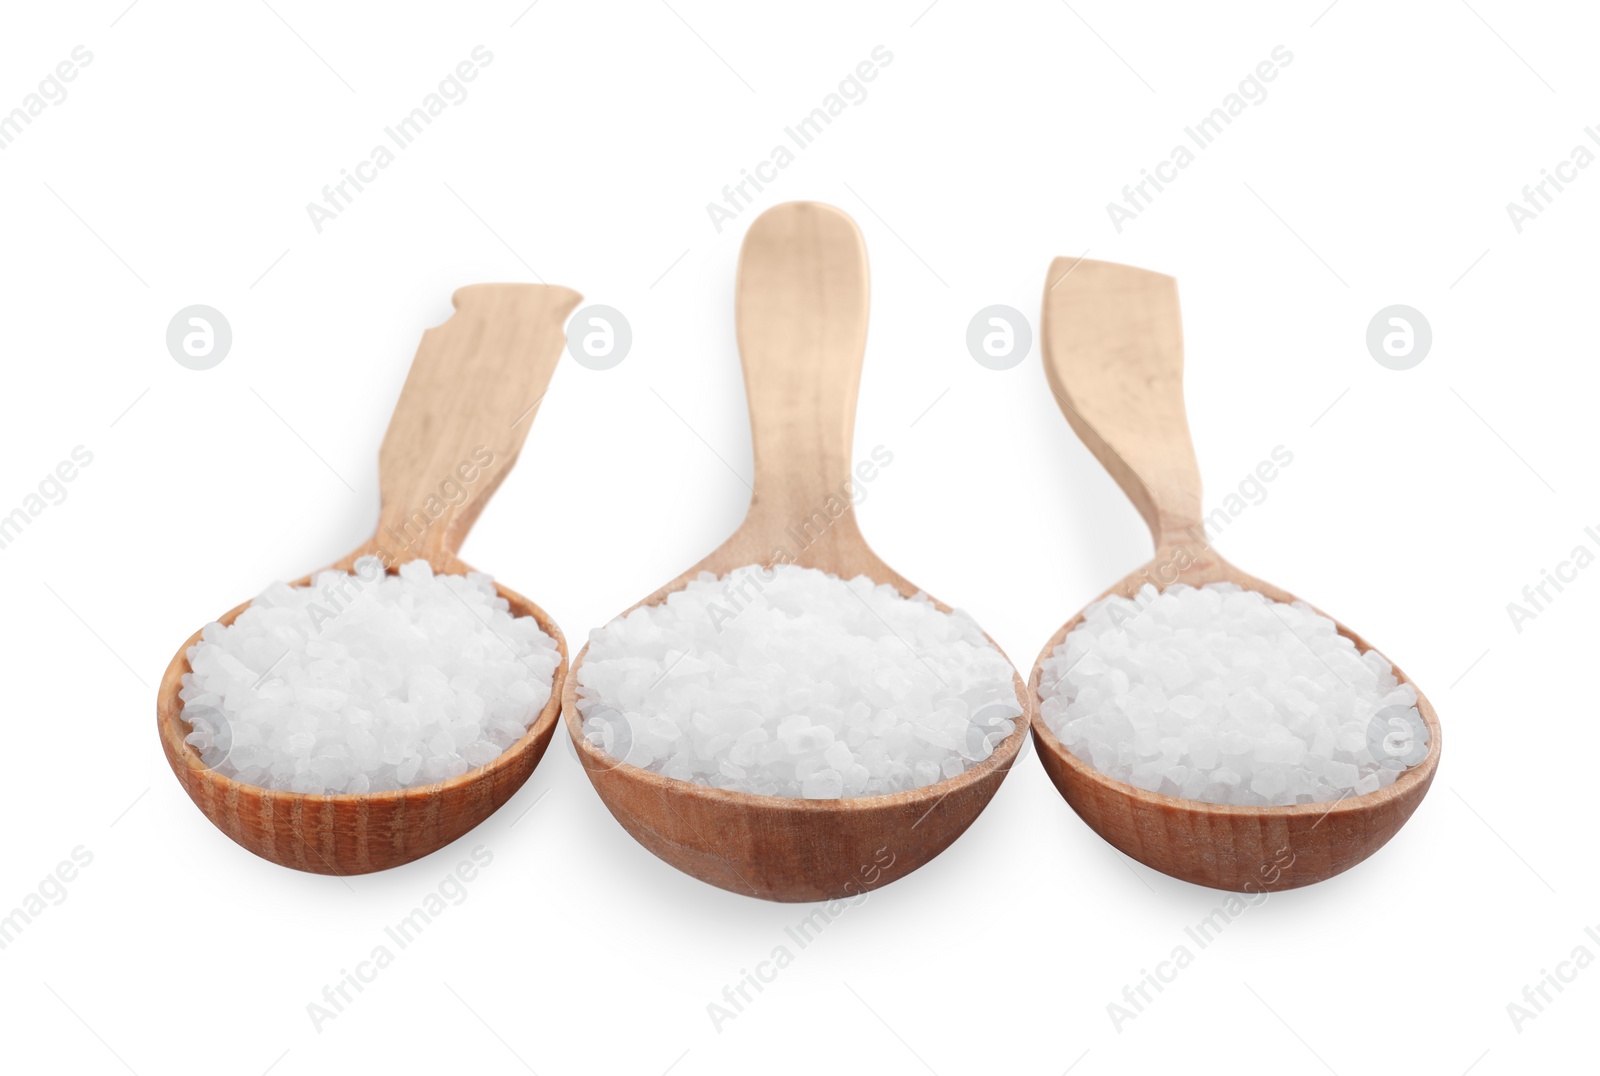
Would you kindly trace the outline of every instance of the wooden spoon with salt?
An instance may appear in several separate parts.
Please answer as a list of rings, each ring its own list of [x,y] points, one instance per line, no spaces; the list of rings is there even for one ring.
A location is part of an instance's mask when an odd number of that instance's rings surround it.
[[[403,563],[424,558],[436,574],[465,574],[473,570],[456,555],[471,526],[518,456],[564,344],[564,321],[582,297],[565,287],[518,284],[486,284],[464,287],[453,295],[454,315],[424,333],[380,451],[380,510],[377,534],[331,568],[348,573],[359,558],[376,554],[391,574]],[[185,740],[193,728],[183,719],[182,676],[191,671],[186,652],[201,639],[198,631],[179,648],[158,687],[157,720],[163,750],[181,785],[205,815],[233,840],[266,860],[304,871],[342,875],[382,870],[418,859],[457,839],[487,818],[525,782],[545,752],[555,727],[567,665],[566,640],[545,611],[506,587],[496,585],[514,617],[531,616],[556,643],[561,657],[549,699],[522,737],[486,765],[440,783],[387,792],[323,795],[275,791],[240,782],[204,764],[199,751]],[[251,603],[243,603],[218,619],[230,625]]]
[[[1278,602],[1293,603],[1294,596],[1231,565],[1209,545],[1202,520],[1199,471],[1186,418],[1182,382],[1183,350],[1176,282],[1166,275],[1110,263],[1058,257],[1048,274],[1042,317],[1042,349],[1049,383],[1069,423],[1136,505],[1151,530],[1156,547],[1154,558],[1105,592],[1132,599],[1146,583],[1161,589],[1174,584],[1232,583]],[[1033,732],[1041,761],[1062,796],[1095,831],[1129,856],[1175,877],[1219,889],[1265,891],[1308,885],[1340,873],[1375,853],[1410,818],[1431,784],[1442,749],[1437,713],[1418,689],[1416,705],[1428,732],[1428,753],[1387,787],[1328,803],[1261,807],[1212,804],[1147,791],[1106,776],[1066,749],[1035,709]],[[1082,611],[1048,640],[1030,677],[1037,707],[1044,662],[1085,616]],[[1339,624],[1336,629],[1364,653],[1373,648],[1359,636]],[[1397,680],[1417,686],[1396,666]]]
[[[737,331],[751,418],[754,465],[753,497],[740,529],[708,557],[638,604],[657,604],[705,571],[722,576],[744,566],[791,562],[849,579],[860,574],[911,597],[920,591],[888,566],[865,544],[849,499],[854,411],[868,323],[868,272],[864,243],[853,221],[838,209],[817,203],[797,202],[773,207],[753,222],[742,247],[736,291]],[[922,866],[956,840],[991,799],[1024,743],[1030,698],[1019,676],[1013,679],[1023,715],[991,755],[956,776],[921,788],[892,794],[842,799],[805,799],[745,794],[678,780],[618,761],[584,736],[576,691],[587,646],[579,654],[563,695],[564,718],[580,759],[598,794],[623,827],[655,855],[688,874],[725,889],[770,900],[797,902],[861,896]],[[829,522],[813,536],[815,514],[827,504]],[[809,542],[798,548],[791,528],[806,527]]]

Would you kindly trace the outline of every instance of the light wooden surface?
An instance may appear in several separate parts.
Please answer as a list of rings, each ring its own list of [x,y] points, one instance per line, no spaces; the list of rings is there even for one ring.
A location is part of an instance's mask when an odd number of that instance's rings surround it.
[[[854,411],[867,330],[869,287],[865,247],[853,220],[832,206],[799,202],[772,207],[753,222],[742,247],[736,294],[737,331],[750,408],[755,464],[754,491],[748,515],[738,530],[709,556],[638,604],[655,604],[705,570],[720,575],[749,564],[795,563],[849,578],[862,574],[912,597],[919,589],[889,568],[864,542],[845,488],[851,472]],[[991,757],[958,776],[915,791],[854,799],[814,800],[742,794],[675,780],[612,759],[582,736],[576,684],[586,648],[578,654],[563,697],[564,718],[595,789],[619,822],[649,850],[681,871],[731,891],[776,901],[812,901],[854,896],[903,876],[932,859],[966,829],[991,798],[1021,749],[1033,703],[1019,675],[1015,684],[1024,715]],[[843,500],[843,511],[802,548],[790,531],[829,503]]]
[[[1234,583],[1284,603],[1298,598],[1231,565],[1208,544],[1201,523],[1201,486],[1183,403],[1181,326],[1175,281],[1164,275],[1111,263],[1059,258],[1048,273],[1042,315],[1042,349],[1049,384],[1070,424],[1137,506],[1151,530],[1157,550],[1152,560],[1105,591],[1131,599],[1143,585]],[[1114,780],[1073,755],[1047,728],[1037,709],[1043,662],[1083,619],[1082,611],[1052,636],[1039,655],[1028,685],[1035,702],[1033,732],[1043,765],[1063,797],[1092,828],[1131,857],[1177,878],[1221,889],[1259,891],[1293,888],[1331,877],[1362,861],[1387,842],[1415,810],[1431,784],[1443,746],[1437,714],[1418,688],[1418,709],[1429,731],[1429,753],[1385,789],[1336,802],[1285,807],[1227,806],[1169,797]],[[1341,624],[1337,629],[1363,651],[1373,647]],[[1394,675],[1416,687],[1398,666]]]
[[[455,556],[472,524],[517,457],[564,345],[564,322],[581,297],[567,288],[517,284],[472,285],[455,292],[453,317],[424,333],[380,452],[381,521],[374,537],[331,567],[347,571],[361,555],[379,554],[391,571],[409,560],[426,559],[437,573],[462,574],[474,570]],[[238,844],[270,861],[305,871],[345,875],[386,869],[425,856],[466,833],[503,805],[528,778],[548,747],[557,721],[567,665],[565,638],[546,612],[513,591],[496,586],[515,616],[533,616],[557,644],[561,655],[550,698],[522,738],[487,765],[439,784],[367,795],[315,795],[272,791],[237,782],[206,766],[185,738],[192,730],[182,718],[181,677],[190,670],[186,651],[199,640],[199,632],[186,641],[169,664],[158,691],[157,719],[164,752],[179,782],[209,819]],[[452,478],[467,492],[463,500],[440,488]],[[249,605],[248,601],[217,619],[228,625]],[[458,468],[471,462],[470,483]]]

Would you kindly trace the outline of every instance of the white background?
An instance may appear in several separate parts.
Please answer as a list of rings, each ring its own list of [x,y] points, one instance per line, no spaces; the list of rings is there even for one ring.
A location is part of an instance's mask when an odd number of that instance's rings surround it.
[[[1505,607],[1600,525],[1592,471],[1598,168],[1590,168],[1519,234],[1504,208],[1599,125],[1592,9],[1501,0],[1200,5],[1039,0],[754,5],[692,0],[359,4],[115,1],[6,8],[0,28],[0,110],[9,110],[80,43],[94,62],[0,157],[5,350],[0,510],[10,511],[78,444],[95,460],[0,558],[7,660],[0,910],[10,909],[80,844],[94,861],[0,955],[0,1053],[8,1070],[167,1073],[435,1070],[560,1073],[1233,1071],[1480,1074],[1591,1069],[1600,971],[1587,969],[1520,1031],[1506,1008],[1600,925],[1600,878],[1593,855],[1594,649],[1600,570],[1586,571],[1518,633]],[[195,809],[169,773],[155,736],[154,685],[181,640],[234,603],[354,549],[376,522],[376,449],[421,330],[447,317],[451,290],[471,281],[546,279],[625,312],[634,351],[610,372],[562,361],[519,464],[462,552],[552,613],[571,642],[700,558],[736,527],[748,501],[749,437],[733,334],[732,283],[747,212],[718,233],[704,209],[880,44],[894,61],[760,199],[828,201],[856,217],[869,245],[875,293],[855,444],[895,452],[861,509],[863,531],[902,574],[973,613],[1024,670],[1059,623],[1150,554],[1139,517],[1061,419],[1035,353],[1004,373],[979,367],[964,346],[976,310],[1003,302],[1035,319],[1049,259],[1084,254],[1175,274],[1185,307],[1188,406],[1211,507],[1279,444],[1295,460],[1218,542],[1229,559],[1327,609],[1400,662],[1437,704],[1446,746],[1432,793],[1392,844],[1346,875],[1251,907],[1136,1019],[1116,1028],[1106,1010],[1223,898],[1128,861],[1083,825],[1027,757],[965,837],[928,867],[848,910],[737,1018],[715,1028],[706,1008],[810,911],[716,891],[658,862],[616,826],[561,742],[507,807],[460,843],[390,873],[341,880],[282,870],[237,848]],[[470,92],[319,235],[304,208],[480,43],[495,55]],[[1117,233],[1104,209],[1280,44],[1294,61],[1152,207]],[[306,1009],[480,843],[494,859],[454,906],[335,1019],[315,1028]],[[180,368],[163,343],[167,320],[193,302],[220,308],[235,332],[227,360],[203,374]],[[1366,353],[1366,322],[1393,302],[1416,306],[1433,324],[1433,350],[1415,370],[1384,370]]]

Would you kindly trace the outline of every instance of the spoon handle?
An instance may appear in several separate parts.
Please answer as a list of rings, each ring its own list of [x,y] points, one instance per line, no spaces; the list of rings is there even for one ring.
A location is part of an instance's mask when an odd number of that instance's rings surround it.
[[[1172,277],[1124,265],[1060,257],[1051,264],[1042,311],[1042,351],[1048,381],[1068,422],[1136,505],[1151,531],[1159,552],[1203,540],[1200,476],[1184,408],[1182,333],[1176,283]]]
[[[396,560],[453,558],[478,515],[517,457],[564,345],[564,321],[582,297],[565,287],[524,284],[479,284],[461,288],[451,297],[456,311],[448,320],[425,331],[380,449],[380,519],[372,547]]]
[[[854,415],[867,331],[869,284],[865,245],[853,219],[838,209],[818,203],[794,202],[770,208],[751,225],[742,247],[736,287],[737,334],[751,419],[754,474],[751,509],[744,528],[778,537],[789,527],[807,527],[812,519],[822,519],[821,545],[857,541],[852,504],[852,448]]]

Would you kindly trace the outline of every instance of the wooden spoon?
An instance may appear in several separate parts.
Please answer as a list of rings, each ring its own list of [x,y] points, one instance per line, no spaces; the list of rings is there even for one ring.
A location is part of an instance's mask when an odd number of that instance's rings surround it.
[[[638,605],[657,604],[705,571],[721,576],[745,565],[793,563],[846,578],[862,575],[911,597],[920,591],[877,558],[862,537],[850,504],[854,410],[867,329],[869,288],[865,247],[854,222],[840,210],[822,204],[799,202],[772,207],[752,224],[743,245],[736,289],[737,328],[751,418],[755,478],[750,509],[741,527],[717,550]],[[578,656],[563,695],[564,716],[576,750],[597,792],[618,821],[651,852],[686,873],[725,889],[774,901],[811,901],[857,896],[913,871],[943,850],[968,827],[994,794],[1022,745],[1031,701],[1019,676],[1015,688],[1024,717],[988,758],[955,777],[919,789],[881,796],[823,800],[743,794],[673,779],[616,760],[583,735],[576,690],[587,645]],[[830,504],[844,508],[818,531],[814,515]],[[801,548],[792,534],[804,526],[816,537]]]
[[[1202,521],[1199,473],[1183,405],[1181,327],[1175,280],[1165,275],[1109,263],[1058,257],[1048,275],[1042,315],[1042,347],[1048,380],[1071,426],[1137,506],[1155,538],[1155,557],[1102,594],[1132,598],[1143,585],[1232,583],[1283,603],[1295,597],[1230,565],[1209,546]],[[1043,662],[1084,618],[1081,611],[1047,642],[1029,680],[1036,705],[1032,728],[1042,763],[1064,798],[1093,829],[1124,853],[1156,869],[1194,883],[1229,890],[1277,890],[1306,885],[1333,876],[1360,862],[1386,843],[1412,814],[1431,784],[1441,752],[1441,732],[1435,711],[1418,689],[1417,707],[1429,733],[1428,754],[1385,789],[1335,802],[1276,807],[1219,805],[1149,792],[1109,777],[1068,751],[1045,724],[1037,709]],[[1337,629],[1363,653],[1372,647],[1340,624]],[[1415,686],[1397,666],[1394,676]]]
[[[444,323],[425,331],[380,451],[380,514],[376,535],[331,568],[348,572],[360,556],[377,555],[392,575],[401,563],[424,558],[438,574],[464,574],[473,570],[455,556],[469,529],[516,459],[564,344],[564,321],[582,297],[567,288],[518,284],[488,284],[463,287],[452,296],[456,313]],[[508,588],[496,586],[514,616],[533,616],[561,651],[550,698],[524,736],[488,764],[442,783],[380,793],[320,795],[275,791],[241,783],[203,764],[199,752],[184,739],[193,729],[182,717],[181,680],[191,670],[186,652],[201,639],[198,631],[178,649],[159,686],[156,715],[164,752],[180,783],[208,818],[239,845],[275,863],[310,872],[344,875],[387,869],[427,855],[468,832],[498,808],[526,781],[548,746],[555,725],[568,660],[564,636],[544,611]],[[218,619],[230,625],[251,603],[243,603]]]

